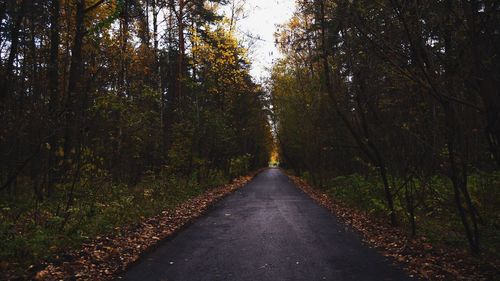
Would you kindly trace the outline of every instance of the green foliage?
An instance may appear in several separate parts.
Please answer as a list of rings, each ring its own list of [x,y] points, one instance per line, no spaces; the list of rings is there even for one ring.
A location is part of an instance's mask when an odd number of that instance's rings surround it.
[[[97,34],[103,30],[109,28],[111,25],[113,23],[118,19],[124,7],[124,5],[123,0],[117,0],[116,3],[115,7],[111,14],[98,23],[91,29],[88,32],[94,35]]]
[[[438,244],[445,244],[455,247],[459,247],[464,244],[464,238],[462,234],[462,223],[454,211],[454,195],[451,191],[451,184],[448,178],[440,176],[434,176],[428,180],[413,180],[418,194],[419,200],[415,210],[415,218],[417,222],[419,234],[425,236],[431,241]],[[387,206],[378,180],[374,176],[366,177],[357,174],[339,176],[327,181],[325,185],[326,192],[329,196],[347,206],[365,211],[378,218],[382,219],[387,216]],[[485,252],[498,257],[498,253],[494,250],[500,247],[500,214],[497,207],[500,203],[499,189],[500,185],[500,173],[485,174],[473,173],[471,177],[471,194],[482,217],[481,229],[483,236],[483,248]],[[406,199],[403,192],[397,192],[394,197],[397,208],[398,216],[406,229],[410,227],[405,207]],[[398,187],[406,181],[397,179]]]
[[[328,194],[351,207],[358,207],[371,213],[381,215],[386,215],[387,209],[385,202],[383,200],[383,195],[381,191],[380,183],[372,178],[362,176],[358,174],[351,174],[353,175],[339,176],[334,178],[326,183],[327,191]]]
[[[126,227],[146,217],[156,215],[161,211],[175,207],[188,199],[201,194],[205,189],[227,183],[227,178],[223,176],[223,172],[213,170],[209,172],[209,177],[198,183],[197,177],[180,177],[171,173],[166,169],[159,173],[144,177],[140,183],[132,187],[122,184],[114,184],[109,181],[92,180],[77,183],[73,188],[75,193],[74,204],[64,212],[60,209],[66,204],[64,196],[54,198],[39,205],[35,210],[31,209],[29,197],[20,196],[15,199],[8,197],[0,197],[0,260],[10,263],[18,263],[20,269],[68,249],[76,247],[85,240],[101,234],[117,231],[122,227]],[[60,185],[58,191],[62,193],[70,191],[72,187],[68,185]]]
[[[249,172],[250,165],[251,155],[247,154],[240,156],[230,159],[229,169],[229,173],[231,177],[235,177],[243,175]]]
[[[193,160],[193,154],[194,128],[192,128],[191,124],[187,122],[184,122],[175,124],[172,129],[172,143],[170,147],[168,155],[169,157],[169,167],[176,173],[187,175],[189,174],[193,165],[192,158]]]

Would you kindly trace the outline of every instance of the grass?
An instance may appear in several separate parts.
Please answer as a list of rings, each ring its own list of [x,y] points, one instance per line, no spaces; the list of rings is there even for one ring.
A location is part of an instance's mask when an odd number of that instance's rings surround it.
[[[207,189],[227,183],[228,179],[219,171],[212,171],[204,181],[199,181],[196,175],[186,178],[167,173],[146,176],[140,183],[134,186],[129,186],[122,184],[113,184],[107,177],[80,182],[72,187],[68,184],[57,185],[51,197],[41,199],[34,196],[32,190],[20,189],[14,194],[1,194],[0,201],[0,272],[13,271],[20,275],[31,266],[36,266],[40,261],[50,259],[67,250],[77,248],[84,241],[102,234],[117,231],[122,227],[135,223],[146,217],[153,216],[164,210],[173,208],[189,199],[201,194]],[[74,195],[74,200],[67,209],[67,197],[72,191]]]

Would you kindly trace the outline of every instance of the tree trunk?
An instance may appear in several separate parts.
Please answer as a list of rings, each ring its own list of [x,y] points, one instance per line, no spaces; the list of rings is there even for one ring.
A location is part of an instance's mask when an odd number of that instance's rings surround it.
[[[85,0],[79,0],[76,2],[75,25],[76,26],[71,55],[71,60],[69,74],[67,94],[65,98],[65,120],[64,153],[64,164],[68,158],[70,150],[74,145],[74,138],[81,129],[75,121],[77,116],[79,119],[84,109],[80,106],[84,104],[77,101],[84,101],[83,93],[81,90],[81,79],[83,74],[82,53],[82,48],[85,31],[84,21],[85,17]],[[64,171],[69,170],[65,163]]]
[[[128,80],[127,76],[128,66],[127,47],[129,34],[129,1],[125,0],[123,6],[121,13],[120,28],[120,36],[121,34],[120,43],[120,66],[118,86],[118,90],[121,95],[126,96],[128,95]]]
[[[59,58],[60,28],[59,26],[60,0],[51,0],[51,15],[50,19],[51,23],[50,32],[51,37],[50,42],[50,54],[48,68],[48,86],[50,94],[49,107],[49,112],[52,125],[57,127],[57,113],[59,106],[59,98],[58,91],[59,85],[58,81],[59,74],[58,70]],[[48,153],[48,165],[47,196],[51,197],[53,186],[57,180],[55,180],[56,158],[55,154],[57,143],[57,137],[54,131],[49,138],[50,150]],[[55,131],[57,128],[48,128]]]
[[[454,110],[449,103],[444,103],[443,105],[447,120],[448,133],[447,134],[447,141],[448,157],[450,164],[450,178],[452,182],[456,207],[464,228],[465,234],[471,250],[474,254],[479,251],[479,233],[477,221],[477,214],[470,197],[467,188],[467,174],[466,165],[463,159],[459,159],[457,152],[457,142],[456,137],[458,128],[457,127],[456,118]],[[463,206],[464,202],[467,208]]]
[[[0,90],[0,103],[4,102],[10,92],[10,89],[13,77],[14,61],[18,54],[19,38],[21,25],[24,19],[27,2],[28,1],[24,0],[21,3],[16,16],[15,21],[11,29],[11,44],[10,48],[9,53],[5,67],[5,79],[1,79],[2,81],[0,85],[2,86]]]
[[[178,55],[177,78],[177,85],[176,89],[175,98],[180,105],[183,99],[182,95],[183,85],[183,68],[184,62],[183,62],[185,51],[184,27],[184,16],[185,0],[179,0],[178,26],[178,34],[179,46]]]

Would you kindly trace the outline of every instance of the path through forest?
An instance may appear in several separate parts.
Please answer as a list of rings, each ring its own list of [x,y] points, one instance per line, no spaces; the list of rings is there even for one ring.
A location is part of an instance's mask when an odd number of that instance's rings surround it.
[[[337,221],[327,210],[319,206],[295,186],[287,176],[278,169],[266,169],[246,186],[219,202],[206,215],[150,253],[123,275],[123,280],[167,280],[171,281],[208,280],[321,280],[412,280],[380,254],[364,245],[357,234]]]

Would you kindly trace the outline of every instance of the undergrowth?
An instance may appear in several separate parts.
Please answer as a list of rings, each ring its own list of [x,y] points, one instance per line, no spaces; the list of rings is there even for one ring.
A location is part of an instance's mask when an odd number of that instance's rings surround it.
[[[435,245],[458,248],[465,251],[469,249],[460,219],[457,212],[453,196],[453,189],[451,183],[447,178],[440,176],[434,176],[425,180],[413,179],[409,181],[395,178],[391,183],[399,226],[411,234],[410,216],[408,212],[405,193],[402,187],[406,184],[411,184],[413,188],[412,196],[415,203],[415,209],[414,216],[416,224],[416,234],[427,238]],[[480,216],[481,249],[482,255],[474,257],[480,259],[491,257],[497,260],[500,258],[500,212],[500,173],[487,174],[481,173],[476,173],[469,176],[469,184],[471,195]],[[356,174],[327,179],[323,179],[321,189],[333,199],[349,207],[358,209],[368,213],[377,219],[387,220],[389,212],[386,204],[382,186],[379,180],[375,175],[369,176],[364,176]],[[312,179],[307,172],[301,176],[307,181],[312,183]]]
[[[77,248],[82,242],[100,235],[112,233],[123,227],[137,222],[144,218],[155,215],[166,209],[171,209],[193,197],[201,194],[207,189],[227,183],[229,179],[221,170],[210,170],[201,178],[195,173],[188,177],[176,175],[167,171],[145,176],[141,182],[133,186],[113,183],[108,177],[93,178],[74,184],[60,184],[55,186],[54,195],[43,199],[35,197],[30,190],[21,189],[15,194],[1,194],[0,201],[0,270],[14,270],[20,274],[27,269],[37,265],[40,261],[49,260],[68,250]],[[71,202],[68,202],[68,193],[72,193]]]

